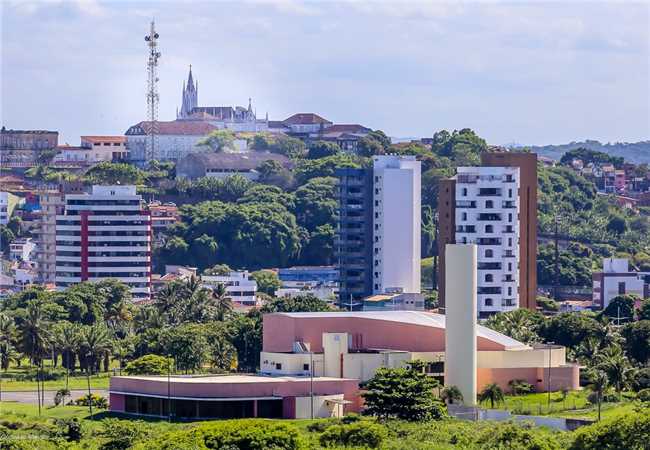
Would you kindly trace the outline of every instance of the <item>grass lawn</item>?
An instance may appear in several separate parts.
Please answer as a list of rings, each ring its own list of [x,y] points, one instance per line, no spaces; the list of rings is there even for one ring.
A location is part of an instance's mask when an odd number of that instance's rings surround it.
[[[65,418],[71,418],[75,417],[81,419],[85,419],[89,417],[88,407],[76,406],[67,406],[49,407],[49,406],[41,409],[41,417],[46,418],[58,419]],[[35,418],[39,416],[38,411],[38,406],[33,404],[14,402],[0,402],[0,417],[7,415],[27,416],[25,417]]]
[[[548,393],[535,393],[517,396],[507,395],[504,403],[495,404],[495,409],[506,409],[510,411],[514,414],[533,415],[548,415],[562,417],[597,419],[597,407],[588,402],[587,398],[591,391],[585,389],[578,391],[570,391],[565,399],[560,392],[555,392],[551,393],[551,400],[549,408]],[[602,408],[602,417],[604,418],[633,410],[633,403],[628,399],[623,396],[623,401],[616,403],[603,403]],[[480,406],[489,408],[489,403],[484,403]]]

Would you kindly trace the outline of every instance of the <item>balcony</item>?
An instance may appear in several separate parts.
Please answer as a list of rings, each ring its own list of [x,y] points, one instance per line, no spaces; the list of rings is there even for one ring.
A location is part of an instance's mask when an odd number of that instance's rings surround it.
[[[512,209],[516,208],[516,205],[514,201],[503,201],[502,204],[502,208],[507,209]]]
[[[478,265],[478,270],[501,270],[502,266],[501,263],[497,262],[479,262]]]
[[[476,183],[478,179],[478,175],[474,174],[458,174],[456,178],[457,183],[471,184],[475,184]]]
[[[506,250],[503,254],[502,256],[505,258],[514,258],[517,256],[510,250]]]
[[[502,180],[503,182],[512,183],[516,182],[515,178],[511,175],[505,175],[505,176]]]
[[[478,196],[481,197],[494,197],[501,196],[501,189],[495,188],[481,188],[480,190],[479,188]]]
[[[477,240],[477,244],[480,245],[501,245],[501,239],[499,238],[478,238]]]
[[[502,279],[503,282],[513,282],[515,281],[512,275],[504,275]]]
[[[462,225],[456,227],[456,232],[459,233],[476,233],[476,229],[474,225]]]
[[[505,233],[514,233],[514,229],[513,226],[509,225],[508,226],[504,226],[502,232]]]
[[[482,213],[478,215],[478,220],[481,221],[500,221],[501,219],[501,215],[496,213]]]
[[[477,292],[479,295],[484,294],[490,294],[492,295],[501,294],[501,287],[489,287],[483,286],[478,288],[478,292]]]
[[[346,217],[341,217],[341,222],[343,222],[362,223],[366,221],[366,218],[363,216],[344,216]]]
[[[476,208],[476,201],[462,200],[458,200],[460,201],[456,201],[456,208]]]
[[[514,307],[516,306],[516,302],[514,298],[509,298],[505,299],[502,299],[501,306],[504,307]]]

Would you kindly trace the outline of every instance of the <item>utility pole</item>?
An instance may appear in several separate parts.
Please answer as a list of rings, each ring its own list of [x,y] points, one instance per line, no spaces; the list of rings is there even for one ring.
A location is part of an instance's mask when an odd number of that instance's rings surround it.
[[[147,100],[147,108],[149,123],[149,127],[146,131],[149,136],[145,152],[145,159],[148,164],[154,159],[155,155],[156,138],[158,130],[157,120],[159,97],[157,86],[159,79],[157,75],[158,61],[162,54],[157,50],[159,34],[155,30],[155,22],[152,20],[150,27],[150,33],[144,38],[149,49],[148,70],[147,92],[146,96]]]

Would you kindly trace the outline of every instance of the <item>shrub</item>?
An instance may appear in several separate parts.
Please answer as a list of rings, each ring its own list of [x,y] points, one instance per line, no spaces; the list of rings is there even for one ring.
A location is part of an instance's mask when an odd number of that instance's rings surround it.
[[[378,448],[388,435],[386,428],[378,424],[366,422],[356,422],[356,423],[344,425],[335,425],[328,428],[321,435],[319,439],[320,444],[325,447],[338,446],[354,446],[370,448]]]
[[[169,358],[157,355],[149,354],[136,359],[128,363],[124,371],[128,375],[162,375],[168,373],[171,362]]]
[[[628,449],[646,449],[650,440],[650,411],[642,411],[636,414],[630,414],[622,416],[617,416],[592,425],[580,428],[574,432],[574,440],[568,449],[572,450]]]
[[[83,430],[81,424],[76,417],[71,419],[58,419],[55,423],[57,427],[58,435],[64,438],[68,441],[73,442],[79,442],[83,436]]]
[[[537,429],[532,429],[527,426],[508,422],[489,427],[482,432],[477,441],[482,449],[535,450],[558,450],[561,448],[558,442],[552,435],[539,433]]]
[[[108,409],[108,402],[106,398],[93,393],[90,398],[92,401],[92,406],[101,409]],[[90,403],[88,394],[75,400],[75,404],[78,406],[89,406],[89,402]]]
[[[16,381],[56,381],[64,379],[66,372],[64,369],[58,369],[48,368],[40,371],[36,370],[32,370],[22,373],[18,374],[14,377]]]
[[[192,429],[173,432],[164,434],[157,439],[147,440],[132,448],[140,450],[174,450],[182,448],[200,449],[257,450],[271,449],[276,450],[302,450],[307,448],[298,430],[291,424],[252,419],[225,422],[214,422],[202,425]]]
[[[151,435],[152,428],[147,424],[141,421],[136,421],[113,419],[106,419],[102,421],[102,430],[100,434],[108,440],[101,446],[101,450],[125,450],[131,447],[135,442],[143,440]]]
[[[65,388],[62,388],[57,391],[55,395],[54,400],[55,406],[59,406],[64,400],[66,396],[70,396],[70,390]]]
[[[645,402],[650,402],[650,388],[640,390],[637,394],[637,397],[640,401]]]
[[[509,380],[508,384],[513,395],[521,395],[530,393],[535,391],[533,385],[529,383],[522,379],[517,379],[513,380]]]
[[[602,397],[602,403],[606,403],[610,402],[612,403],[620,401],[616,395],[617,394],[609,393],[605,393]],[[597,394],[596,392],[592,392],[587,396],[587,401],[593,405],[595,405],[598,403],[598,399]]]
[[[637,371],[634,376],[632,382],[632,386],[635,391],[639,391],[645,389],[650,388],[650,368],[644,368]]]

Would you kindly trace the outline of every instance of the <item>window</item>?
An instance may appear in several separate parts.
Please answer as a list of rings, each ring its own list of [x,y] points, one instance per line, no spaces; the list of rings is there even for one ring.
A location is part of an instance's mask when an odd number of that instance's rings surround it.
[[[507,292],[508,290],[508,295],[511,296],[512,294],[512,287],[508,287]]]
[[[485,282],[493,282],[493,275],[491,274],[486,274],[485,277]]]
[[[512,222],[512,213],[509,213],[508,216],[508,221],[511,222]]]
[[[276,363],[275,365],[275,369],[278,370],[282,370],[282,364],[280,363]]]
[[[512,246],[512,238],[508,238],[508,246]]]
[[[625,282],[619,282],[618,285],[618,294],[620,295],[624,295],[626,290]]]
[[[468,192],[467,188],[463,188],[462,191],[462,196],[465,196],[463,197],[467,196]]]
[[[485,233],[493,233],[493,225],[486,225],[485,228]]]
[[[493,201],[491,200],[487,200],[485,203],[485,208],[490,209],[488,208],[493,208]]]
[[[309,368],[309,364],[303,364],[303,371],[307,371],[311,370]]]
[[[493,306],[493,300],[490,298],[486,298],[485,301],[485,305],[486,307],[490,307]]]
[[[493,256],[493,250],[491,249],[486,249],[485,252],[485,257],[488,258],[492,258]]]
[[[468,220],[467,219],[467,213],[465,212],[463,212],[461,216],[461,220],[464,221]]]

